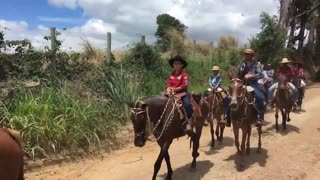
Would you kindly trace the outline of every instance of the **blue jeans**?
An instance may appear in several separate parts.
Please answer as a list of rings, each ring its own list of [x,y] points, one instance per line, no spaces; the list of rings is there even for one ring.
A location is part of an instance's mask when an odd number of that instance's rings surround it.
[[[182,97],[181,98],[183,102],[184,108],[186,109],[187,115],[188,117],[186,118],[191,119],[192,117],[192,115],[193,111],[189,96],[187,95]]]
[[[255,84],[251,84],[250,87],[251,85],[254,89],[254,94],[256,101],[257,108],[258,112],[258,118],[262,120],[264,120],[264,97],[263,93],[259,90],[257,85]]]
[[[225,118],[227,114],[230,101],[230,97],[228,96],[227,95],[224,99],[224,116]]]
[[[299,98],[299,94],[297,89],[292,83],[288,83],[288,84],[291,89],[293,93],[293,97],[295,101],[296,102],[297,102]],[[278,83],[276,83],[272,85],[268,90],[268,99],[270,103],[272,101],[273,93],[275,89],[276,88],[278,87]]]

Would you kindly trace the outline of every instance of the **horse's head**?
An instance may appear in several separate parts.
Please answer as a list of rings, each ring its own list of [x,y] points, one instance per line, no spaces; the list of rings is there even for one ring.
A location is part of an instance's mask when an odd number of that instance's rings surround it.
[[[284,75],[280,74],[278,77],[278,88],[281,89],[287,89],[288,78]]]
[[[146,104],[142,102],[138,102],[132,107],[131,120],[133,124],[135,136],[134,145],[138,147],[142,147],[145,145],[146,139],[146,133],[147,115],[147,104]]]
[[[237,78],[235,78],[231,80],[231,83],[229,87],[231,98],[231,103],[230,101],[231,109],[232,111],[236,111],[241,104],[239,104],[239,100],[245,96],[245,89],[243,87],[243,81]]]

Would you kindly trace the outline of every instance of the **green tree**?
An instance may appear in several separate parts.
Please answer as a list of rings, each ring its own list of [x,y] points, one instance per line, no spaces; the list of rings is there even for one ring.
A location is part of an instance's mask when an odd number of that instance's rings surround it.
[[[261,30],[262,31],[249,40],[252,48],[255,49],[259,57],[259,61],[263,63],[270,63],[274,64],[278,62],[285,53],[285,43],[286,37],[284,32],[278,25],[278,20],[276,16],[271,16],[264,12],[260,15]]]
[[[170,39],[168,34],[168,30],[169,31],[173,29],[182,34],[182,36],[187,28],[184,24],[177,19],[167,14],[162,14],[157,16],[157,20],[156,22],[158,26],[155,36],[157,37],[157,44],[161,46],[160,47],[162,51],[166,51],[169,49],[170,45]]]

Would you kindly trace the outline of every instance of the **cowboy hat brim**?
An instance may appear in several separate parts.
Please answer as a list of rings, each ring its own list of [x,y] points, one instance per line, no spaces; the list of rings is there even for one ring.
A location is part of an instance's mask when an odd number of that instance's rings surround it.
[[[188,64],[183,57],[182,57],[178,55],[174,57],[170,59],[169,58],[169,63],[172,68],[173,68],[173,65],[174,61],[178,61],[182,63],[183,66],[182,69],[186,68],[188,65]]]

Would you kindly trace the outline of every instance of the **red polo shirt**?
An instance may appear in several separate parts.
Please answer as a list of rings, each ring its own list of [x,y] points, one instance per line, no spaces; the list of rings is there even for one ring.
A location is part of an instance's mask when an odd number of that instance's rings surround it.
[[[180,87],[183,89],[179,92],[186,92],[188,87],[188,76],[186,72],[185,71],[181,71],[179,74],[175,74],[175,72],[172,72],[169,77],[166,87],[169,88],[167,87],[175,88]]]

